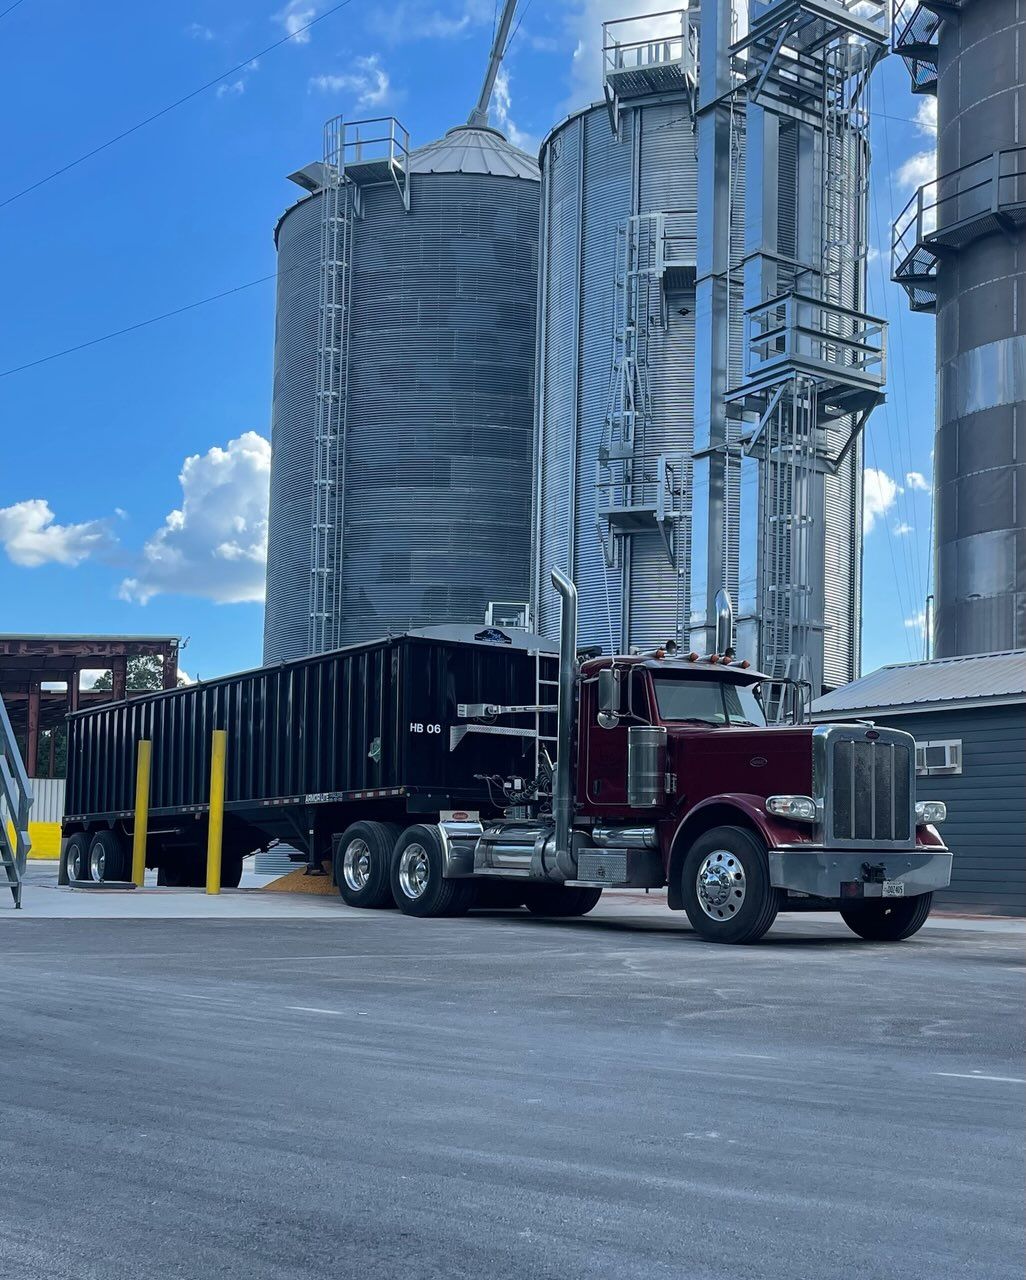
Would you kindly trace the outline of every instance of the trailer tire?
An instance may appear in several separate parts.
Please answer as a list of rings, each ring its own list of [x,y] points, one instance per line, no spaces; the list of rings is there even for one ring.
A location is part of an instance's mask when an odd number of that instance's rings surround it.
[[[130,872],[130,863],[128,851],[124,842],[117,832],[108,829],[99,831],[93,836],[89,846],[89,877],[93,882],[116,881],[126,881]]]
[[[870,899],[840,909],[841,916],[847,926],[855,933],[867,941],[888,942],[902,941],[919,931],[926,922],[932,907],[932,892],[906,898]]]
[[[90,837],[86,832],[79,832],[69,837],[66,847],[66,868],[69,881],[81,881],[90,879],[89,864],[89,855]]]
[[[335,843],[333,851],[333,875],[340,895],[348,906],[367,909],[388,908],[395,906],[390,880],[392,855],[402,829],[396,823],[373,821],[360,821],[350,825]]]
[[[762,938],[774,921],[781,905],[781,891],[771,886],[766,849],[759,838],[743,827],[725,826],[712,829],[699,837],[685,856],[682,869],[681,892],[684,906],[693,929],[706,941],[732,944],[751,944]]]
[[[438,828],[430,825],[417,825],[409,828],[400,836],[393,853],[391,869],[391,888],[396,903],[403,914],[421,918],[463,915],[476,903],[478,885],[467,879],[446,879],[443,875],[443,847]]]
[[[570,887],[559,885],[532,884],[525,886],[523,894],[524,903],[530,913],[537,916],[573,918],[581,917],[591,911],[601,898],[602,889],[594,887]]]

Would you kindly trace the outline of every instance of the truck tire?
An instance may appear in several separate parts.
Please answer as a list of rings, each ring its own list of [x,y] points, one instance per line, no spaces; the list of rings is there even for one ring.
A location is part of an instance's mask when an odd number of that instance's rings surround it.
[[[333,874],[340,896],[349,906],[368,909],[395,906],[390,880],[392,855],[402,829],[396,824],[376,821],[359,821],[348,827],[336,843],[333,854]]]
[[[80,832],[69,837],[66,847],[66,866],[68,878],[72,881],[89,879],[89,854],[90,836],[84,832]]]
[[[751,944],[762,938],[774,921],[781,903],[781,892],[770,885],[768,858],[761,840],[743,827],[724,826],[710,830],[698,838],[687,854],[683,862],[681,889],[684,906],[693,929],[706,941],[734,944]]]
[[[531,884],[524,887],[523,896],[525,906],[532,915],[551,917],[582,917],[592,910],[601,897],[602,889],[591,887],[568,887],[560,885]]]
[[[95,882],[112,881],[126,881],[130,873],[130,859],[125,843],[118,833],[112,830],[103,830],[96,833],[90,842],[88,864],[89,878]]]
[[[444,916],[464,915],[476,901],[478,885],[467,879],[444,879],[443,874],[443,848],[437,826],[417,825],[409,828],[399,838],[393,854],[391,868],[391,890],[396,903],[403,914],[422,918]]]
[[[901,941],[918,932],[926,922],[932,908],[932,892],[906,898],[865,900],[840,909],[841,918],[853,932],[869,941]]]

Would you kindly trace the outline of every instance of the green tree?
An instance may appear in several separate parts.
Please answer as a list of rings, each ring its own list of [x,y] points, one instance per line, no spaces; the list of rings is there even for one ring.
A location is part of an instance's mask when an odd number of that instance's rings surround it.
[[[160,690],[163,686],[163,671],[162,660],[156,656],[140,656],[127,659],[127,690],[131,692],[153,691]],[[113,672],[108,670],[100,674],[92,688],[97,691],[113,691]],[[179,686],[183,686],[185,682],[180,675],[177,681]]]

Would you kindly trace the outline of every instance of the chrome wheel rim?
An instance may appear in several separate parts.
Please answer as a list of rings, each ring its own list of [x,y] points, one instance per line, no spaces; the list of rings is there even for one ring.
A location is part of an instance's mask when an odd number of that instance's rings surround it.
[[[80,846],[74,846],[68,855],[67,864],[67,869],[68,877],[73,880],[77,880],[81,879],[82,865],[82,852]]]
[[[739,859],[728,850],[715,850],[706,856],[699,867],[696,879],[696,888],[699,905],[706,916],[717,921],[725,921],[735,917],[743,904],[746,893],[746,879],[744,869]]]
[[[398,878],[400,886],[405,896],[412,900],[419,899],[427,889],[430,872],[430,865],[427,852],[422,845],[414,843],[406,847],[400,857]]]
[[[369,847],[366,842],[361,839],[355,839],[349,843],[345,851],[343,862],[343,876],[346,884],[353,892],[359,892],[365,889],[370,878],[371,870],[371,860]]]
[[[98,846],[91,851],[89,857],[89,861],[91,878],[96,882],[100,882],[104,880],[105,860],[105,854],[102,846]]]

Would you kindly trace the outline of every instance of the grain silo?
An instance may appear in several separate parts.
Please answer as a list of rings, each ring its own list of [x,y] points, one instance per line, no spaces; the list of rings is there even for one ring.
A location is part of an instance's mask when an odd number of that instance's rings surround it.
[[[404,131],[395,119],[328,123],[324,159],[292,177],[309,192],[277,223],[278,287],[272,418],[272,463],[264,659],[272,662],[441,621],[483,622],[491,602],[526,603],[529,585],[531,469],[539,175],[535,161],[487,125],[487,102],[509,26],[504,15],[481,99],[469,123],[412,152]]]
[[[773,674],[821,688],[845,683],[857,674],[861,593],[861,428],[881,397],[883,323],[865,315],[867,120],[862,96],[870,70],[884,49],[886,25],[881,4],[806,6],[799,0],[711,0],[703,6],[608,22],[603,29],[603,100],[559,124],[542,143],[537,436],[532,593],[541,633],[554,637],[559,623],[544,587],[550,565],[566,566],[581,592],[581,641],[620,650],[672,642],[711,652],[722,600],[730,597],[739,651]]]

